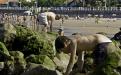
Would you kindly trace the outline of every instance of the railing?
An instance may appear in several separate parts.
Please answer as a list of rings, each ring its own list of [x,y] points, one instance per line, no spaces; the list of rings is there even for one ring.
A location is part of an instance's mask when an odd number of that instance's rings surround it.
[[[68,10],[92,10],[95,11],[93,10],[98,11],[104,11],[102,10],[109,11],[113,11],[111,10],[117,11],[121,11],[121,7],[41,7],[37,9],[39,9],[39,10],[43,9],[44,10],[48,10],[46,9],[51,10],[65,10],[63,11]]]
[[[0,10],[28,10],[30,8],[26,7],[0,7]]]
[[[40,10],[44,9],[42,10],[64,10],[62,11],[69,10],[83,10],[87,11],[87,10],[100,11],[104,11],[102,10],[107,11],[114,11],[112,10],[117,11],[121,11],[121,7],[40,7],[36,9]],[[32,8],[26,7],[0,7],[0,9],[5,9],[12,10],[10,9],[15,10],[27,10]],[[35,7],[34,6],[34,8],[35,8]]]
[[[22,11],[31,10],[32,12],[36,12],[34,11],[35,9],[37,13],[38,12],[41,12],[41,10],[47,11],[51,11],[56,13],[57,14],[61,14],[66,15],[73,16],[77,15],[76,16],[78,15],[82,17],[89,15],[87,14],[96,15],[103,15],[105,17],[120,17],[121,19],[121,7],[37,7],[39,8],[33,7],[32,8],[26,7],[0,7],[0,10],[15,10],[15,14],[17,10],[18,12],[22,10]],[[112,14],[117,14],[115,16]]]
[[[94,7],[43,7],[43,10],[46,10],[55,12],[57,14],[62,14],[72,16],[79,16],[83,17],[88,15],[89,14],[93,15],[92,16],[96,15],[100,16],[98,15],[103,15],[103,17],[115,17],[119,18],[117,17],[121,18],[121,7],[96,7],[98,8]],[[42,8],[39,8],[40,11]],[[114,14],[116,15],[113,15]]]

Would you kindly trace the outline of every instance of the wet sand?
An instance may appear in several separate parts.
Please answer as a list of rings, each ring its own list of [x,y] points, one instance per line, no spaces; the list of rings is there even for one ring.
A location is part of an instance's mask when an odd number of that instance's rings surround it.
[[[111,37],[116,33],[118,32],[120,27],[121,27],[121,19],[118,19],[114,21],[113,19],[107,19],[101,18],[99,21],[99,23],[95,23],[95,18],[89,18],[85,19],[81,19],[79,20],[73,19],[65,20],[64,24],[62,26],[64,27],[65,35],[71,35],[73,33],[77,32],[83,34],[92,34],[100,32],[104,32],[104,33],[108,34],[109,37]],[[58,27],[59,29],[61,22],[61,20],[57,20],[58,21],[55,21],[53,26],[54,26],[55,30],[56,32]]]

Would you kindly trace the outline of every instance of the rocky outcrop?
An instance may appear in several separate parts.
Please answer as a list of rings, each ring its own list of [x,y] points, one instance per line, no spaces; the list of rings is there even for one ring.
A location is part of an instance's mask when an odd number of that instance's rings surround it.
[[[56,70],[50,70],[41,66],[38,66],[34,68],[26,72],[25,72],[22,74],[20,75],[61,75],[63,74]]]
[[[26,60],[28,62],[39,64],[40,64],[46,68],[51,70],[55,70],[56,68],[56,66],[52,60],[46,55],[31,55],[27,57]]]
[[[110,44],[108,50],[107,49],[108,53],[108,54],[105,60],[105,62],[104,62],[99,66],[97,66],[93,72],[93,73],[90,74],[93,75],[121,75],[121,50],[117,47],[113,45],[115,44]]]
[[[8,27],[8,30],[1,26],[0,29],[0,39],[5,39],[6,37],[6,41],[1,40],[0,44],[0,75],[62,75],[66,70],[70,57],[69,55],[62,53],[60,54],[56,53],[55,49],[54,48],[54,40],[56,37],[56,33],[45,33],[41,32],[39,33],[22,26],[12,26]],[[95,67],[94,68],[93,63],[92,52],[86,53],[85,58],[84,68],[83,68],[85,73],[89,75],[121,75],[121,50],[119,47],[120,45],[118,41],[113,41],[113,43],[108,46],[107,54],[108,52],[108,54],[104,62],[101,64]],[[83,75],[83,74],[78,72],[74,74],[72,75]],[[76,63],[74,67],[72,70],[73,73],[75,67],[76,68],[77,68]],[[11,34],[15,36],[13,37],[11,36]],[[6,60],[2,60],[1,58],[5,59]],[[7,37],[10,37],[10,39]],[[6,35],[8,36],[5,36]]]
[[[16,29],[13,25],[9,24],[7,24],[1,23],[0,26],[0,41],[5,42],[11,41],[15,36],[13,35],[16,35]]]
[[[56,58],[55,56],[53,60],[57,67],[56,69],[63,73],[66,71],[67,66],[69,62],[69,57],[70,59],[69,55],[63,53],[57,54]]]
[[[24,58],[24,54],[22,52],[18,51],[9,51],[10,55],[14,57],[13,64],[14,62],[13,66],[14,64],[14,74],[18,75],[22,73],[26,70],[26,62]]]

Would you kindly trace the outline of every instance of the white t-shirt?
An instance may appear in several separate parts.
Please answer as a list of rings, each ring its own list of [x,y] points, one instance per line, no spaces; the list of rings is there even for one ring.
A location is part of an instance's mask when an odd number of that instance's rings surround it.
[[[40,13],[38,17],[39,21],[39,24],[42,25],[48,25],[47,15],[44,13]]]

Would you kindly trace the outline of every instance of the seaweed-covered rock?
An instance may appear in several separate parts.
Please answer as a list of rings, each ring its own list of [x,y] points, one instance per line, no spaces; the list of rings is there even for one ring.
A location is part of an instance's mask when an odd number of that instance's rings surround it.
[[[63,73],[66,71],[67,66],[69,62],[70,56],[62,52],[63,53],[57,54],[56,58],[55,56],[53,60],[57,67],[57,71],[58,70]]]
[[[22,74],[20,75],[62,75],[59,71],[55,70],[51,70],[43,67],[44,66],[38,66],[30,70],[25,72]]]
[[[14,58],[14,59],[13,63],[14,61],[14,65],[15,71],[14,69],[14,74],[18,75],[24,72],[26,68],[26,62],[24,58],[24,54],[22,52],[18,51],[9,51],[11,56],[15,57]]]
[[[28,62],[30,62],[43,65],[45,67],[48,69],[55,70],[56,66],[54,63],[48,56],[44,55],[31,55],[27,57],[26,60]]]
[[[10,59],[11,61],[12,57],[10,55],[8,50],[4,44],[5,43],[0,42],[0,61],[4,61],[8,59],[9,60]]]
[[[15,64],[14,62],[15,66],[16,66],[20,68],[21,68],[25,69],[26,63],[25,59],[24,58],[24,54],[22,52],[18,51],[9,51],[10,55],[14,57],[14,60]]]
[[[5,45],[3,44],[5,43],[0,42],[0,53],[4,55],[10,56],[9,52]]]
[[[24,53],[25,57],[32,54],[37,54],[35,55],[42,54],[50,56],[48,57],[53,57],[55,53],[54,54],[53,45],[54,40],[56,36],[56,35],[49,33],[39,33],[35,31],[31,30],[28,28],[20,26],[16,26],[17,33],[16,38],[15,38],[12,46],[12,50],[16,50],[20,51]]]
[[[0,62],[0,72],[4,67],[4,62]]]
[[[1,64],[1,68],[0,75],[6,75],[13,74],[14,68],[13,63],[14,65],[13,61],[15,59],[11,56],[10,55],[8,50],[4,44],[5,43],[0,42],[0,60],[2,63]]]
[[[109,45],[108,48],[107,53],[108,53],[106,58],[104,62],[103,60],[103,63],[99,66],[96,67],[94,71],[91,75],[121,75],[121,50],[117,47],[113,44],[115,43],[113,43]]]
[[[24,58],[24,54],[22,52],[18,51],[9,51],[10,55],[14,57],[15,58]]]
[[[16,35],[16,29],[13,25],[9,24],[7,24],[1,23],[0,26],[0,41],[5,42],[11,41],[15,36],[13,35]]]
[[[41,74],[46,75],[44,74],[50,75],[50,72],[47,71],[52,71],[53,72],[54,71],[58,74],[52,73],[55,75],[62,75],[59,71],[55,70],[49,70],[41,64],[31,63],[29,62],[27,65],[27,71],[21,75],[25,75],[29,74],[27,75],[37,74],[37,75]],[[43,68],[44,72],[40,71],[42,72],[37,71],[39,70],[37,69],[42,70]],[[45,73],[46,70],[47,73]]]
[[[119,41],[112,39],[113,42],[115,46],[120,48],[121,50],[121,45],[120,41]]]
[[[39,64],[28,62],[26,66],[26,71],[29,71],[39,66],[40,66],[44,67],[40,64]]]

